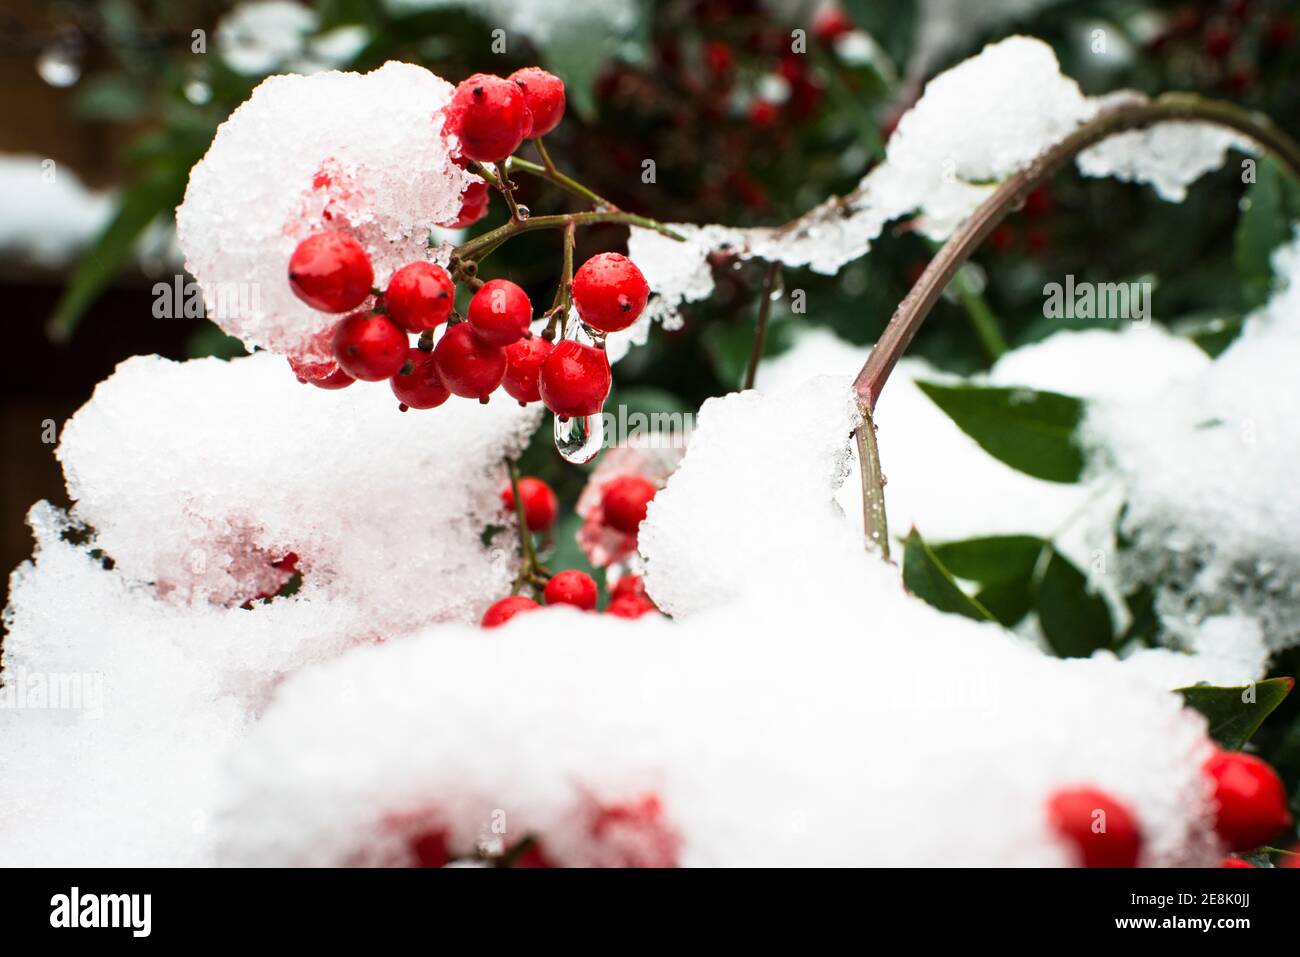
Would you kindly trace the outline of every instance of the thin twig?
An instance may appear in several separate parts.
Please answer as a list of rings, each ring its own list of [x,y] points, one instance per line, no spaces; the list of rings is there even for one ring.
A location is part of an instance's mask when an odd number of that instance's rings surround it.
[[[774,261],[769,264],[761,294],[754,339],[748,366],[743,386],[744,391],[753,389],[759,364],[764,354],[770,313],[781,265],[779,261]]]
[[[514,220],[459,245],[453,251],[454,258],[461,260],[474,259],[481,250],[494,249],[500,242],[524,232],[553,228],[564,228],[571,223],[579,226],[606,223],[634,225],[655,231],[677,241],[684,241],[684,237],[653,219],[621,211],[589,211],[585,212],[530,217],[524,220]]]

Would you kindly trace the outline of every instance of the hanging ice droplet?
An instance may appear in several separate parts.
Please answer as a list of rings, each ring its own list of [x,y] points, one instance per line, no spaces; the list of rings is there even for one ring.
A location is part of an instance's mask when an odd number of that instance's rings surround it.
[[[516,210],[517,219],[521,221],[527,220],[530,215],[530,209],[525,205],[517,205]]]
[[[61,43],[54,43],[45,47],[39,54],[36,65],[38,75],[50,86],[61,88],[68,87],[76,83],[81,75],[81,67],[77,55],[77,51],[67,44]]]
[[[603,415],[597,414],[590,416],[562,418],[557,415],[554,419],[554,438],[556,449],[565,460],[573,464],[584,464],[593,460],[600,451],[603,444]]]

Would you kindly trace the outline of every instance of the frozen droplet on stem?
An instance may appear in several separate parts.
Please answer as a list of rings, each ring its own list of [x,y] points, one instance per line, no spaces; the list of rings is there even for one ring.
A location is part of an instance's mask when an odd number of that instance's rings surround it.
[[[517,205],[516,210],[516,216],[518,220],[525,221],[530,217],[530,209],[525,205]]]
[[[603,416],[598,413],[590,416],[564,417],[558,416],[554,417],[554,438],[556,449],[565,460],[573,464],[584,464],[594,460],[603,445]]]

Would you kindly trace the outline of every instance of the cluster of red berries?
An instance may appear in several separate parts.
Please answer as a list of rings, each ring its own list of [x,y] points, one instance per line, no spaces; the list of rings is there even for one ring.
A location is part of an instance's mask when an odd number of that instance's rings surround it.
[[[1180,83],[1223,88],[1237,96],[1249,96],[1259,85],[1261,72],[1282,76],[1288,68],[1281,55],[1295,43],[1300,28],[1294,14],[1284,6],[1255,0],[1219,0],[1215,2],[1188,3],[1175,10],[1161,31],[1148,42],[1151,53],[1171,61],[1180,74]]]
[[[1229,852],[1244,852],[1260,847],[1292,825],[1284,788],[1275,770],[1263,760],[1245,753],[1217,750],[1202,769],[1212,787],[1216,808],[1215,831]],[[1047,813],[1051,827],[1076,849],[1079,862],[1084,867],[1136,867],[1142,848],[1142,835],[1134,814],[1121,802],[1099,789],[1082,787],[1058,791],[1048,800]],[[1245,867],[1252,866],[1237,858],[1228,858],[1222,866]]]
[[[641,476],[626,475],[607,483],[602,491],[602,508],[605,524],[625,534],[636,533],[657,490],[655,485]],[[546,582],[542,595],[545,605],[570,605],[585,611],[595,611],[598,600],[598,590],[595,580],[585,572],[571,569],[557,572]],[[558,512],[558,499],[547,483],[535,477],[525,476],[518,483],[525,523],[530,533],[547,531],[554,525]],[[628,574],[620,578],[610,590],[610,599],[604,613],[626,618],[636,618],[658,609],[646,594],[640,576]],[[520,595],[512,595],[497,601],[488,608],[481,621],[482,627],[489,628],[502,624],[521,612],[536,610],[543,606],[533,599]],[[512,488],[508,484],[500,494],[505,510],[515,512],[516,504]]]
[[[372,309],[357,309],[373,294],[373,268],[364,248],[348,234],[334,230],[303,239],[291,257],[287,274],[295,295],[312,308],[331,313],[351,312],[329,333],[334,366],[291,362],[300,379],[326,389],[345,388],[355,380],[388,381],[403,408],[432,409],[454,395],[485,401],[500,386],[522,405],[540,400],[559,416],[574,417],[598,414],[611,387],[610,367],[603,348],[565,339],[557,343],[532,335],[533,307],[524,289],[507,279],[494,279],[481,284],[471,299],[464,322],[454,312],[455,285],[446,268],[431,262],[413,262],[396,271]],[[649,286],[637,266],[623,255],[603,252],[586,261],[572,279],[572,300],[582,322],[599,335],[624,329],[639,317],[649,297]],[[432,331],[445,322],[449,326],[434,346]],[[410,334],[420,335],[418,347],[410,347]]]

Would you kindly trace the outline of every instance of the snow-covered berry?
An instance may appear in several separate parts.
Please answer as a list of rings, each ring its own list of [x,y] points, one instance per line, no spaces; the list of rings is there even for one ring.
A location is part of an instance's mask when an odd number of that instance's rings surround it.
[[[492,628],[503,624],[518,614],[536,610],[542,607],[535,601],[525,596],[515,595],[501,599],[491,605],[485,612],[481,621],[481,628]]]
[[[298,244],[289,260],[288,277],[292,290],[298,298],[312,308],[331,313],[341,313],[356,308],[371,294],[373,283],[373,270],[369,255],[355,239],[341,231],[329,231],[310,236]]]
[[[624,595],[611,600],[606,609],[606,614],[624,618],[635,619],[657,610],[654,605],[645,595]]]

